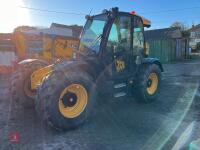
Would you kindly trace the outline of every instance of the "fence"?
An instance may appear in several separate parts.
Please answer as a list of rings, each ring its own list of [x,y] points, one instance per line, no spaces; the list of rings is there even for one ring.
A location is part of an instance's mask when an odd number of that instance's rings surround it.
[[[189,50],[188,45],[188,41],[184,39],[158,39],[156,40],[150,40],[148,41],[149,47],[149,53],[150,57],[154,57],[159,58],[162,63],[167,63],[176,61],[181,60],[188,58],[189,53],[188,52]]]

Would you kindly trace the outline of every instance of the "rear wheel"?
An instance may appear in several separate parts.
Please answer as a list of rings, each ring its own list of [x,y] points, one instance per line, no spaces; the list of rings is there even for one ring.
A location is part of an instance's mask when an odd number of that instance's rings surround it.
[[[151,65],[144,65],[142,66],[138,75],[138,86],[136,86],[134,94],[136,97],[137,101],[142,102],[140,101],[148,103],[151,102],[157,98],[160,89],[161,77],[161,70],[158,65],[154,64],[149,64]]]
[[[35,108],[37,113],[40,118],[53,128],[58,129],[66,130],[78,127],[81,124],[91,115],[91,111],[94,109],[94,105],[96,97],[95,90],[95,86],[90,76],[86,73],[84,73],[79,70],[79,72],[74,71],[72,72],[70,71],[65,74],[64,73],[55,71],[49,77],[44,80],[43,84],[39,87],[36,100],[35,101]]]
[[[13,72],[11,79],[11,85],[10,89],[13,100],[17,102],[19,104],[24,107],[32,107],[34,103],[33,101],[35,97],[36,92],[37,91],[31,90],[31,74],[35,71],[46,66],[46,64],[42,62],[38,61],[34,61],[26,64],[20,64],[17,69]]]

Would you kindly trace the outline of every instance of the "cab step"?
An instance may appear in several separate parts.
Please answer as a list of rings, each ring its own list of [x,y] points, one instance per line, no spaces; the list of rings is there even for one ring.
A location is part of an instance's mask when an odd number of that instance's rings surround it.
[[[113,95],[115,96],[113,97],[117,98],[122,97],[128,95],[124,92],[120,92]]]
[[[122,83],[114,85],[114,88],[117,89],[122,88],[127,86],[126,83]]]
[[[116,98],[122,97],[127,95],[127,83],[125,82],[119,82],[113,85],[114,92],[113,90],[113,97]]]

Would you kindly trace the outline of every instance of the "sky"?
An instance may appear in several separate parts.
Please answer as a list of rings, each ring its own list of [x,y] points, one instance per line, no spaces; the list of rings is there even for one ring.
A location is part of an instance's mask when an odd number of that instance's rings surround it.
[[[22,25],[36,26],[43,27],[49,27],[52,22],[64,24],[69,25],[73,24],[84,25],[85,21],[85,15],[91,13],[92,15],[99,13],[104,9],[108,9],[114,7],[119,7],[119,10],[129,12],[134,11],[138,14],[143,16],[148,19],[152,21],[152,25],[151,29],[165,28],[170,26],[173,22],[178,21],[182,22],[188,26],[200,23],[200,16],[199,18],[200,10],[200,0],[152,0],[154,1],[146,0],[5,0],[1,0],[0,9],[0,33],[12,32],[15,27]],[[46,10],[44,11],[37,11],[39,10]]]

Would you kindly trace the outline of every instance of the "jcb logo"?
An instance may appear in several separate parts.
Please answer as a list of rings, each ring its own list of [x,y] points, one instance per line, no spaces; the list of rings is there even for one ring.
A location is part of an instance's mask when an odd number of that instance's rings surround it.
[[[122,60],[116,60],[116,64],[115,62],[117,72],[122,72],[125,68],[125,62]]]

